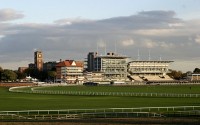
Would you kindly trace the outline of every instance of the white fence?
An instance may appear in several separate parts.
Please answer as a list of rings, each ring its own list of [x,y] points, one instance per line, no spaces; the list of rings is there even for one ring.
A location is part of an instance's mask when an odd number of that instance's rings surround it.
[[[46,94],[54,94],[71,95],[85,95],[89,96],[87,95],[94,96],[126,96],[143,97],[170,97],[187,98],[199,98],[200,96],[200,94],[186,94],[170,93],[142,93],[126,92],[95,92],[79,91],[70,91],[54,90],[36,90],[32,88],[30,90],[26,90],[20,89],[18,89],[22,87],[13,87],[8,90],[12,92],[31,93]]]
[[[122,117],[159,117],[176,116],[180,117],[185,116],[189,117],[191,116],[200,117],[200,106],[176,106],[172,107],[150,107],[130,108],[115,108],[95,109],[73,109],[53,110],[32,110],[12,111],[0,111],[0,119],[49,119],[59,119],[78,118],[93,118],[104,117],[102,118],[115,117],[117,118]]]

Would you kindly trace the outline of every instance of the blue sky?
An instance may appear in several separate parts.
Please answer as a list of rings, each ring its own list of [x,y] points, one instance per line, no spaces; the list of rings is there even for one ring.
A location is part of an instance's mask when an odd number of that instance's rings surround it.
[[[72,18],[79,17],[89,19],[102,19],[114,17],[119,16],[127,16],[135,14],[140,11],[161,10],[172,10],[176,12],[178,16],[182,18],[189,19],[200,17],[198,13],[200,10],[200,0],[21,0],[17,1],[13,0],[2,0],[1,5],[0,3],[0,8],[11,8],[21,12],[26,15],[24,19],[20,20],[21,22],[50,23],[56,20],[63,18]]]
[[[89,51],[96,51],[96,46],[99,46],[100,53],[103,52],[105,45],[108,51],[114,51],[113,45],[117,42],[117,47],[118,53],[126,55],[132,58],[133,60],[137,58],[137,51],[140,50],[141,58],[144,59],[148,59],[148,54],[150,50],[153,58],[151,59],[158,60],[161,56],[163,60],[173,60],[174,62],[171,66],[171,68],[183,71],[191,71],[195,68],[200,66],[200,58],[198,53],[200,49],[200,0],[0,0],[0,66],[7,68],[16,69],[21,66],[27,66],[28,64],[33,62],[33,51],[40,48],[44,54],[44,61],[55,61],[61,59],[69,59],[84,60],[84,59]]]

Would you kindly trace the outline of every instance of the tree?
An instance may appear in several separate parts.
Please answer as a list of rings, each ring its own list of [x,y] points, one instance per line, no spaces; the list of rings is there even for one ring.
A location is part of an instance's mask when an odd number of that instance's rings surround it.
[[[174,79],[179,80],[183,77],[183,73],[180,71],[172,70],[171,73],[168,73],[169,76]]]
[[[0,73],[1,71],[2,73],[3,69],[0,65]]]
[[[0,83],[2,79],[2,75],[3,69],[0,65]]]
[[[40,75],[40,71],[37,69],[31,68],[29,68],[25,70],[26,77],[27,76],[32,76],[30,77],[35,78],[39,79]]]
[[[194,73],[200,73],[200,69],[199,68],[195,68],[193,72]]]
[[[48,78],[52,80],[54,80],[57,74],[55,71],[48,71],[47,74],[48,74]]]
[[[45,81],[48,77],[48,75],[47,71],[40,71],[37,69],[31,68],[29,68],[25,70],[26,77],[27,76],[32,76],[30,77],[35,78],[41,81]]]
[[[37,78],[42,81],[45,81],[48,77],[48,75],[46,71],[39,71],[39,73],[36,78]]]
[[[25,79],[26,77],[26,73],[17,71],[15,72],[17,75],[17,79]]]
[[[14,71],[6,69],[4,71],[3,69],[2,76],[2,80],[9,81],[15,81],[17,79],[17,75]]]

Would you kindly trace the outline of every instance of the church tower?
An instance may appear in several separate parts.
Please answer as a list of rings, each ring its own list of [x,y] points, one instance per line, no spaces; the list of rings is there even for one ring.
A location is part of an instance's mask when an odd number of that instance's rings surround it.
[[[43,69],[43,56],[42,51],[35,51],[34,54],[34,60],[35,68],[36,68],[40,71],[44,70]]]

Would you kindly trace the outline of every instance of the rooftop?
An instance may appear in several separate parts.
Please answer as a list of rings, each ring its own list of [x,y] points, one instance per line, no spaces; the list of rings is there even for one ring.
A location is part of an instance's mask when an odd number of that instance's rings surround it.
[[[61,62],[60,62],[55,66],[58,67],[83,67],[84,65],[82,61],[66,60]]]

